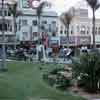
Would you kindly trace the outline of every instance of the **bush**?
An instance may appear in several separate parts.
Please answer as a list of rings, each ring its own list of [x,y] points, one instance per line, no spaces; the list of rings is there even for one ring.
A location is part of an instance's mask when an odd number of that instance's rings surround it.
[[[62,77],[60,81],[59,79],[59,82],[57,84],[57,88],[61,90],[66,90],[70,85],[71,87],[71,80],[66,78]]]
[[[79,77],[80,75],[80,80],[78,82],[78,86],[82,86],[83,87],[90,92],[95,92],[99,89],[98,88],[97,84],[100,78],[100,54],[95,52],[91,52],[91,53],[81,55],[80,57],[80,61],[74,61],[73,59],[73,77]]]
[[[65,77],[58,72],[63,71],[65,70],[62,68],[56,68],[54,69],[50,72],[48,74],[44,74],[43,77],[43,78],[50,86],[54,86],[58,89],[62,90],[66,90],[66,87],[67,89],[70,85],[71,87],[71,80]]]

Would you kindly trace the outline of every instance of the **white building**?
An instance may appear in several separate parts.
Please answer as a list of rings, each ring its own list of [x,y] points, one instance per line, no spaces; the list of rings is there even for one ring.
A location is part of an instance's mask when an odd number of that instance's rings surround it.
[[[18,7],[19,9],[22,13],[22,15],[18,17],[17,22],[18,29],[17,30],[17,38],[21,41],[32,41],[38,39],[39,34],[38,31],[38,27],[37,23],[38,25],[38,20],[36,12],[36,9],[32,9],[32,8],[29,3],[28,0],[18,0]],[[41,31],[42,35],[47,34],[52,36],[52,33],[57,31],[57,19],[58,17],[56,12],[50,10],[50,8],[46,7],[46,10],[43,9],[43,13],[41,15],[41,26],[40,24],[41,28]]]
[[[9,0],[5,2],[5,0],[4,1],[4,17],[5,15],[4,20],[4,28],[5,40],[6,44],[8,44],[9,45],[14,43],[15,37],[14,29],[13,25],[14,27],[13,22],[13,17],[11,13],[9,12],[8,8],[7,3],[11,3],[9,4],[14,3],[9,1]],[[0,0],[0,44],[2,44],[2,26],[3,22],[2,13],[2,1]]]
[[[92,35],[92,19],[88,17],[88,7],[86,2],[84,1],[85,2],[81,2],[83,1],[79,2],[75,5],[74,9],[72,8],[71,7],[70,11],[73,12],[74,16],[70,26],[70,30],[69,34],[70,38],[69,36],[70,40],[69,38],[70,45],[75,46],[89,45],[92,44],[93,39],[91,38],[93,38]],[[58,36],[62,37],[61,38],[61,44],[65,44],[66,46],[67,42],[67,37],[65,37],[67,33],[66,34],[66,29],[64,25],[63,25],[61,21],[59,21],[59,25]],[[96,36],[95,37],[97,46],[98,45],[100,45],[100,19],[96,19],[96,33],[95,31]]]

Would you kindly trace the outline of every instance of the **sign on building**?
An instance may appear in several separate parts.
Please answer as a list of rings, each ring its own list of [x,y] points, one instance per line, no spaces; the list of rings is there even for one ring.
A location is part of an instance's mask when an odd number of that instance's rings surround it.
[[[25,8],[29,8],[29,0],[22,0],[22,7]]]
[[[67,37],[63,36],[61,36],[60,39],[60,45],[67,45],[68,41],[67,42]],[[75,36],[70,36],[69,39],[69,45],[75,45]]]

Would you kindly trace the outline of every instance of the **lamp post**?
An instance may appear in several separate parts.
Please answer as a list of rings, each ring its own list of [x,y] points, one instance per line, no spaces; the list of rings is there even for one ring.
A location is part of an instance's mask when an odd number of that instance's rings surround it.
[[[5,29],[5,26],[4,28],[5,21],[4,8],[4,0],[2,0],[2,58],[1,69],[0,70],[3,71],[7,71],[6,62],[6,58],[5,45],[5,31],[4,33]]]

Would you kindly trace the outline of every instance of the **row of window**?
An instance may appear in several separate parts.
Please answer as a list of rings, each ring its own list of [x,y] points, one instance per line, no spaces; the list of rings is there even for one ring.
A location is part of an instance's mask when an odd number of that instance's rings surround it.
[[[12,32],[12,27],[11,23],[7,22],[3,24],[5,25],[3,26],[1,22],[0,24],[0,31],[2,31],[3,30]]]
[[[64,34],[62,33],[67,34],[67,30],[60,30],[60,34]],[[73,30],[71,30],[70,33],[73,34]]]
[[[7,10],[9,9],[5,9],[4,11],[4,15],[7,16],[11,16],[11,13]],[[2,16],[2,10],[0,8],[0,16]]]
[[[77,28],[77,32],[81,34],[89,34],[90,32],[90,27],[88,25],[87,27],[83,25],[84,26],[79,27],[78,25]],[[96,27],[95,30],[95,34],[100,34],[100,27]],[[65,29],[64,31],[61,25],[61,27],[60,34],[64,34],[62,33],[67,34],[67,31]],[[73,30],[74,32],[73,27],[72,25],[70,33],[73,34]]]
[[[78,25],[77,28],[77,32],[80,32],[82,34],[89,34],[90,32],[90,27],[88,25],[87,27],[83,25],[84,26],[79,27]],[[100,27],[96,27],[95,30],[95,34],[100,34]]]
[[[22,20],[22,25],[25,26],[23,25],[28,25],[28,20]],[[33,26],[37,26],[38,22],[37,20],[33,20],[32,23]],[[43,23],[41,24],[48,24],[46,20],[45,20],[41,22]],[[53,22],[51,23],[56,25],[56,21],[51,21]]]
[[[28,35],[28,32],[23,32],[23,38],[26,39],[27,39]],[[40,35],[39,34],[38,32],[33,32],[32,35],[32,37],[36,37]],[[49,35],[48,34],[44,32],[41,33],[42,35],[43,36]],[[50,34],[53,36],[54,36],[57,34],[55,33]]]

